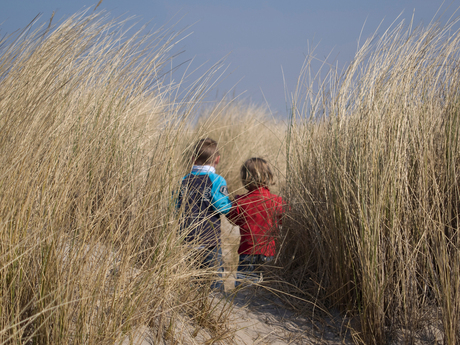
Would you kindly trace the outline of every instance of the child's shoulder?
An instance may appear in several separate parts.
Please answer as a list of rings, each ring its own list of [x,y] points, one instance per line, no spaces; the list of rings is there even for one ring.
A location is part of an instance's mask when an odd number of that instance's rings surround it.
[[[274,194],[273,193],[274,198],[279,202],[284,204],[285,203],[286,203],[282,196]]]
[[[214,172],[210,172],[206,175],[208,175],[210,179],[214,182],[225,183],[226,185],[226,181],[225,178],[218,174]]]
[[[239,205],[246,205],[250,203],[252,201],[250,197],[251,192],[246,192],[248,193],[237,195],[235,195],[233,202],[234,204]]]
[[[273,200],[276,204],[281,205],[286,204],[286,203],[282,197],[280,195],[274,194],[270,192],[269,195],[271,200]]]
[[[223,177],[213,172],[209,172],[208,175],[212,185],[212,189],[213,191],[217,191],[224,195],[224,196],[228,197],[228,189],[226,181]]]

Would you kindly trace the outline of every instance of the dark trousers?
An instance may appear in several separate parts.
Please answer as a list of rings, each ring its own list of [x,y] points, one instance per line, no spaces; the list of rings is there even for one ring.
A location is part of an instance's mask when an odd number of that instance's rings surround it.
[[[237,279],[235,283],[236,287],[240,285],[245,283],[250,285],[260,283],[263,279],[262,272],[258,270],[259,266],[274,259],[273,255],[269,257],[261,254],[252,255],[244,254],[239,255],[239,262],[237,272]]]
[[[209,248],[203,249],[204,253],[203,252],[203,257],[201,265],[200,264],[201,268],[209,268],[214,269],[216,273],[218,278],[213,280],[211,287],[213,289],[223,289],[224,287],[222,278],[223,268],[222,252],[220,246],[216,246]]]

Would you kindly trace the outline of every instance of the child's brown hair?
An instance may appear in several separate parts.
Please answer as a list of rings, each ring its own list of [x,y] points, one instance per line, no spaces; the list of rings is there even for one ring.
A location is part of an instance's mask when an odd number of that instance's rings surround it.
[[[212,164],[215,158],[220,155],[217,146],[217,142],[210,138],[205,138],[198,141],[193,148],[192,157],[193,162],[197,165],[201,165]]]
[[[269,166],[267,161],[261,158],[255,157],[249,159],[245,162],[241,168],[240,173],[241,179],[244,187],[250,191],[256,189],[260,187],[268,187],[274,184],[274,177],[272,172]]]

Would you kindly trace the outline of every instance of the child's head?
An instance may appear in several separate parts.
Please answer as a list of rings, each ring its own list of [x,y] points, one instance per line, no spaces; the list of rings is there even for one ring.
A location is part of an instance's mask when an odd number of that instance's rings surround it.
[[[274,183],[274,177],[272,172],[269,166],[267,161],[261,158],[254,157],[256,158],[251,158],[246,161],[241,168],[240,174],[244,187],[250,191],[254,190],[260,187],[268,187]]]
[[[195,145],[192,154],[192,159],[195,165],[215,165],[218,163],[220,156],[217,146],[217,142],[210,138],[206,138],[198,141]]]

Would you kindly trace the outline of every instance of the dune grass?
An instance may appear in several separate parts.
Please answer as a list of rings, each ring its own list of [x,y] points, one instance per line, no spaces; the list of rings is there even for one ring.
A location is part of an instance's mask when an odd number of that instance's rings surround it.
[[[359,318],[359,326],[353,325],[352,334],[355,342],[383,344],[392,341],[410,343],[421,340],[433,343],[435,335],[441,333],[445,344],[457,344],[459,339],[460,275],[460,255],[458,229],[460,191],[459,186],[459,63],[460,33],[455,30],[457,22],[453,21],[443,26],[433,22],[429,26],[414,28],[401,23],[366,41],[344,73],[330,70],[322,80],[312,78],[311,60],[307,60],[292,100],[293,105],[288,140],[289,163],[287,181],[292,210],[289,224],[285,226],[281,259],[288,281],[307,292],[328,307],[334,307]]]
[[[0,59],[0,151],[1,201],[0,212],[0,343],[70,344],[114,344],[141,325],[148,325],[157,340],[183,341],[186,334],[176,334],[173,325],[179,314],[195,307],[202,310],[200,321],[192,316],[188,320],[205,329],[212,325],[215,334],[209,333],[210,340],[224,329],[215,326],[223,324],[222,316],[212,309],[203,309],[209,291],[197,296],[195,280],[207,273],[196,269],[177,231],[177,215],[172,200],[172,194],[184,169],[181,163],[181,133],[185,131],[185,121],[207,87],[205,83],[215,71],[213,67],[188,89],[178,93],[180,85],[166,80],[169,70],[169,52],[178,34],[165,28],[149,34],[124,34],[127,23],[111,21],[100,13],[75,15],[53,28],[31,26],[15,37],[4,38]]]
[[[263,155],[278,161],[284,138],[283,128],[270,119],[264,108],[225,99],[205,107],[200,103],[219,75],[222,63],[217,63],[198,76],[173,74],[170,54],[181,33],[163,27],[153,32],[131,30],[131,21],[114,20],[100,12],[76,14],[54,27],[52,22],[40,27],[34,22],[22,32],[4,38],[0,45],[0,124],[2,135],[0,139],[0,193],[2,202],[0,208],[0,343],[69,344],[115,344],[134,337],[146,327],[156,343],[164,341],[174,343],[231,342],[231,332],[225,324],[231,307],[210,295],[210,290],[200,282],[214,273],[198,269],[195,260],[199,255],[183,244],[173,197],[181,178],[191,168],[183,162],[189,148],[199,138],[210,135],[219,141],[223,158],[218,171],[227,178],[232,191],[240,189],[237,166],[252,155]]]
[[[218,63],[184,87],[182,77],[173,82],[170,51],[181,33],[162,28],[152,33],[126,31],[130,22],[112,21],[98,12],[77,14],[56,26],[31,27],[0,42],[0,313],[0,343],[73,344],[115,344],[145,325],[158,343],[231,342],[231,332],[226,326],[229,306],[216,308],[208,289],[197,288],[197,282],[213,273],[197,269],[190,249],[183,245],[172,195],[189,167],[183,162],[191,145],[199,138],[210,136],[219,142],[222,158],[217,171],[227,179],[231,196],[244,192],[238,175],[241,164],[250,157],[263,156],[273,165],[278,181],[273,190],[289,200],[290,209],[283,224],[277,263],[287,284],[279,285],[287,290],[293,287],[321,308],[336,308],[353,318],[348,326],[355,343],[433,342],[440,334],[446,344],[457,344],[459,337],[460,285],[460,260],[458,228],[460,194],[458,184],[459,154],[459,34],[453,21],[443,27],[436,23],[414,29],[401,23],[366,41],[344,73],[330,70],[322,81],[311,77],[324,75],[311,70],[307,59],[293,97],[290,124],[274,120],[264,107],[227,98],[203,107],[201,100],[220,73]]]

